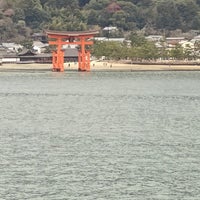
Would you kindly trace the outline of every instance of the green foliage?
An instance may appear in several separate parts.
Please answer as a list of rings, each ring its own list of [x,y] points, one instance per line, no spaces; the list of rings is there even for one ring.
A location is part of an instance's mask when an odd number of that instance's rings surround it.
[[[135,33],[133,33],[130,35],[131,45],[135,47],[136,47],[144,45],[147,41],[146,40],[144,36],[141,36]]]
[[[82,7],[86,5],[86,4],[90,2],[90,0],[79,0],[79,6]]]
[[[155,59],[159,57],[159,52],[157,48],[156,48],[154,43],[147,41],[144,36],[138,35],[136,33],[132,33],[130,36],[131,44],[131,54],[129,54],[129,57],[133,60],[140,58],[141,59]]]
[[[100,42],[96,41],[92,52],[94,56],[98,58],[105,57],[105,59],[113,59],[115,60],[126,59],[128,58],[132,60],[145,59],[143,60],[155,59],[159,57],[160,55],[158,50],[153,43],[143,40],[143,42],[137,44],[132,44],[132,46],[130,47],[125,44],[117,42],[108,41],[104,42]],[[139,35],[138,38],[140,37]]]
[[[77,30],[85,30],[94,26],[102,28],[106,26],[116,26],[121,31],[128,31],[126,32],[136,31],[141,29],[145,30],[168,31],[179,29],[186,32],[192,29],[196,30],[200,29],[200,0],[119,0],[41,0],[0,0],[0,20],[1,40],[12,40],[15,38],[19,38],[30,37],[31,32],[41,31],[45,29],[68,30],[72,31]],[[25,22],[22,27],[21,21]]]
[[[177,60],[182,60],[184,57],[184,52],[183,48],[179,45],[178,44],[175,48],[170,51],[170,57]]]
[[[113,59],[118,60],[123,59],[127,57],[127,50],[128,52],[127,46],[118,42],[109,41],[105,42],[100,42],[96,41],[93,48],[93,55],[97,58],[105,57],[107,59]]]
[[[169,1],[162,2],[157,6],[157,10],[158,16],[157,14],[156,24],[158,28],[163,29],[173,30],[174,29],[180,28],[181,21],[180,16],[178,12],[178,10],[173,0]]]
[[[26,40],[21,41],[21,43],[20,43],[24,48],[32,50],[33,48],[33,40],[29,39],[24,39]]]

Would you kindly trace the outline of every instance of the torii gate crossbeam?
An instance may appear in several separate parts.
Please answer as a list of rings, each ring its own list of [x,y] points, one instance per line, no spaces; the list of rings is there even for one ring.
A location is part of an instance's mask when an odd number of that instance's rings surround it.
[[[92,45],[93,41],[91,40],[94,36],[98,34],[98,31],[87,31],[71,32],[53,31],[48,30],[46,33],[49,39],[49,45],[55,45],[56,49],[53,53],[52,63],[53,65],[53,71],[57,71],[62,72],[64,71],[64,53],[62,49],[62,45],[68,44],[79,45],[80,49],[78,55],[78,70],[83,71],[90,71],[90,51],[86,49],[86,45]]]

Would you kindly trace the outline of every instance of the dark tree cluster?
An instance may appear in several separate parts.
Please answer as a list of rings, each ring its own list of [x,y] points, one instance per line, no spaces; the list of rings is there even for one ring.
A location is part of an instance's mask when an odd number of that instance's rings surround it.
[[[200,30],[200,0],[121,0],[0,0],[0,42],[12,40],[19,41],[29,37],[34,32],[40,32],[46,29],[75,31],[73,30],[83,30],[95,28],[101,29],[107,26],[115,26],[119,29],[120,33],[124,33],[139,30],[143,30],[147,33],[153,32],[156,33],[166,31],[164,32],[173,31],[178,29],[183,32],[187,32],[191,30]]]

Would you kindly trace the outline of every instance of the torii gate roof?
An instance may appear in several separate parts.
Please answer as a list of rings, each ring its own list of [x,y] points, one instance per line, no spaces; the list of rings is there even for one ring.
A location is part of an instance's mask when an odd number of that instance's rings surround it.
[[[70,36],[74,37],[89,36],[93,36],[98,34],[100,32],[95,30],[87,31],[60,31],[48,30],[44,31],[46,32],[46,34],[53,36],[53,35],[57,36],[55,35],[60,36],[65,36],[70,37]]]

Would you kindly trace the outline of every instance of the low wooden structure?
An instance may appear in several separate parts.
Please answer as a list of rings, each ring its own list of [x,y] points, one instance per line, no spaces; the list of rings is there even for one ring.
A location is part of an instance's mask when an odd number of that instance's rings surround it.
[[[18,64],[19,63],[52,63],[52,54],[50,53],[37,54],[31,50],[25,49],[23,51],[19,53],[17,57],[19,58]],[[78,51],[77,49],[70,48],[63,50],[64,52],[64,62],[78,62]]]

